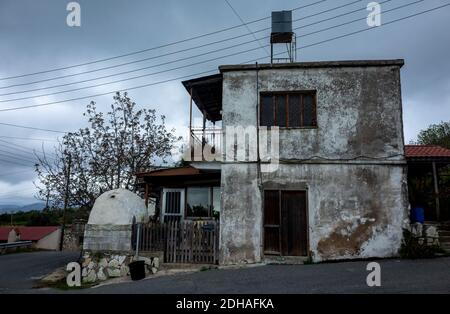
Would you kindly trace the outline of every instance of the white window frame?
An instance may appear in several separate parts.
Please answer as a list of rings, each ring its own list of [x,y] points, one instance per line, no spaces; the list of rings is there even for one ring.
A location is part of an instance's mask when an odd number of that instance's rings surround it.
[[[165,216],[172,216],[181,217],[181,221],[182,220],[184,219],[185,205],[185,189],[183,188],[163,188],[162,207],[162,218],[161,216],[162,221],[165,221]],[[165,212],[166,206],[166,198],[167,192],[180,192],[180,214],[168,213]]]

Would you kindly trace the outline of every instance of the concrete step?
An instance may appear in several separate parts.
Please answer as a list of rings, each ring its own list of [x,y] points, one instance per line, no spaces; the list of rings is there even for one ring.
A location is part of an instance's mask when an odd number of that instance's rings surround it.
[[[440,234],[439,238],[439,242],[442,243],[449,243],[450,245],[450,236],[441,236]]]
[[[442,237],[450,236],[450,231],[443,230],[439,230],[441,231],[438,231],[439,236]]]
[[[437,226],[439,232],[440,231],[450,231],[450,224],[446,223],[442,223],[444,224],[441,224]]]

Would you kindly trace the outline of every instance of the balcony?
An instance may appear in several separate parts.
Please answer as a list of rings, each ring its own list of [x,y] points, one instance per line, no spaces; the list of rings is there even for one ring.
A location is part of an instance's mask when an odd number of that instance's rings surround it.
[[[206,160],[203,152],[205,151],[215,155],[219,156],[222,148],[222,129],[213,127],[211,128],[190,128],[190,144],[192,160],[195,161],[207,161],[207,157]],[[197,156],[197,158],[193,157]]]
[[[206,161],[210,161],[211,154],[218,155],[221,149],[222,139],[222,129],[216,127],[216,122],[222,121],[222,74],[217,74],[208,76],[197,78],[182,82],[190,96],[189,107],[190,116],[189,125],[190,135],[189,140],[189,144],[191,155],[191,161],[195,161],[199,162]],[[202,127],[193,127],[193,104],[196,105],[202,116]],[[211,126],[207,127],[207,120]],[[203,153],[206,152],[208,156]]]

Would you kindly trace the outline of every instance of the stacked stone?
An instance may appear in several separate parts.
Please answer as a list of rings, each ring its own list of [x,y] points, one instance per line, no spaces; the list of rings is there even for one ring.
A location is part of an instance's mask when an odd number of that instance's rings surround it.
[[[138,260],[143,260],[145,263],[145,269],[146,275],[151,274],[149,273],[154,274],[158,271],[159,267],[159,258],[157,257],[139,257]]]
[[[129,275],[129,269],[128,264],[133,261],[133,255],[129,254],[120,254],[98,253],[93,254],[87,250],[83,255],[82,260],[82,279],[84,283],[94,283],[100,281],[104,281],[110,278],[125,277]],[[153,258],[139,257],[140,260],[144,260],[146,265],[146,274],[152,273],[152,274],[156,273],[159,267],[159,259],[156,257]]]
[[[416,223],[415,224],[411,224],[410,231],[412,232],[413,236],[417,238],[420,245],[424,244],[430,246],[439,246],[439,236],[437,228],[433,225]]]

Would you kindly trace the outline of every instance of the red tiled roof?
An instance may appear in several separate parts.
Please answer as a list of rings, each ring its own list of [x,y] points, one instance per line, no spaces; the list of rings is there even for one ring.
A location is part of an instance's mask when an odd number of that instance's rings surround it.
[[[8,239],[8,235],[10,231],[13,228],[9,227],[0,227],[0,241],[7,241]]]
[[[55,231],[60,227],[56,226],[38,226],[36,227],[14,227],[15,229],[19,231],[20,235],[20,239],[24,241],[37,241],[43,238],[51,233]],[[0,241],[7,241],[9,233],[13,227],[5,227],[0,227]]]
[[[405,145],[405,157],[408,158],[450,158],[450,149],[447,149],[437,145]]]

